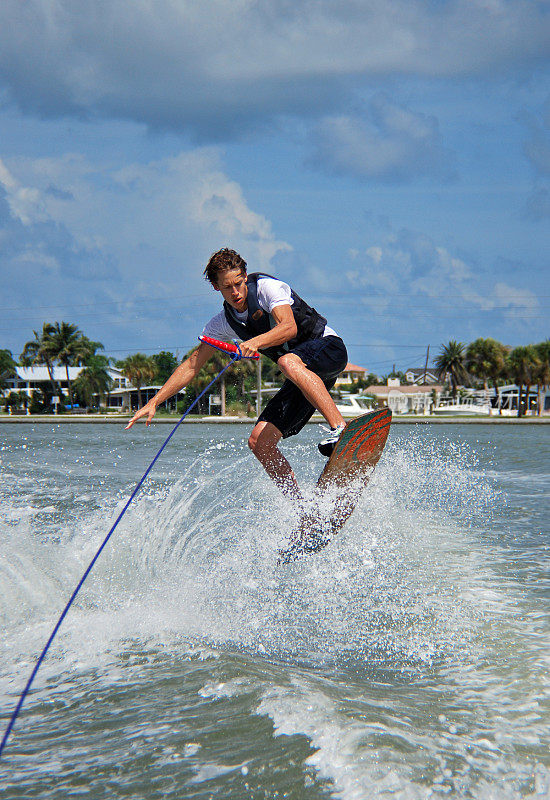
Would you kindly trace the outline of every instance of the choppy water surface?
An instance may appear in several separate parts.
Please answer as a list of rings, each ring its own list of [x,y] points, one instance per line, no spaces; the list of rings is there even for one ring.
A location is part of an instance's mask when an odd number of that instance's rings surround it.
[[[295,518],[295,511],[272,487],[246,448],[247,427],[185,425],[176,435],[108,545],[61,628],[15,726],[0,765],[0,798],[346,798],[550,798],[550,538],[549,525],[550,429],[538,427],[436,426],[393,427],[385,453],[354,515],[337,539],[324,552],[296,564],[276,568],[276,554]],[[0,708],[3,729],[52,626],[89,561],[169,429],[94,425],[49,426],[2,425],[0,451],[1,623]],[[315,450],[317,428],[311,426],[284,446],[304,486],[311,488],[323,462]]]

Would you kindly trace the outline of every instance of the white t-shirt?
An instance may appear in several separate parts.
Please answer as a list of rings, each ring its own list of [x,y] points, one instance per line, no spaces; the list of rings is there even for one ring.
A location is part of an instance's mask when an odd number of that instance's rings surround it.
[[[257,293],[259,306],[270,315],[275,307],[282,305],[293,305],[290,286],[284,282],[276,279],[265,277],[260,277],[257,282]],[[226,341],[231,341],[236,338],[236,334],[227,321],[224,310],[212,317],[203,329],[202,334],[211,338]],[[240,322],[246,322],[248,311],[239,312],[234,309],[236,317]],[[323,335],[325,337],[330,335],[337,336],[334,330],[327,325],[324,330]]]

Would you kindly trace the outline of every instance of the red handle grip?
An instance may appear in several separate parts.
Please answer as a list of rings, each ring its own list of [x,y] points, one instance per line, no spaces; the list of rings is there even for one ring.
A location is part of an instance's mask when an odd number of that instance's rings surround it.
[[[231,343],[220,341],[204,335],[201,335],[197,338],[202,342],[219,350],[230,353],[234,354],[239,352],[239,351],[236,345]],[[259,353],[256,353],[252,356],[248,357],[243,356],[243,358],[250,358],[254,360],[259,360]]]

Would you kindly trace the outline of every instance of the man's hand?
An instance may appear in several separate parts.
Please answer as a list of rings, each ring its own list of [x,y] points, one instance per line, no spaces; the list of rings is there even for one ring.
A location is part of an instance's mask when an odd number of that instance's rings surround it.
[[[149,426],[155,414],[157,405],[151,400],[147,404],[137,411],[124,430],[131,428],[141,417],[147,416],[146,426]]]
[[[240,348],[243,356],[251,357],[262,348],[277,346],[285,343],[297,335],[297,328],[292,311],[291,306],[287,304],[284,304],[273,308],[271,314],[276,322],[275,326],[265,333],[259,335],[241,343]]]
[[[241,352],[244,357],[252,357],[256,355],[258,351],[258,347],[256,342],[256,338],[254,338],[243,342],[242,341],[239,345]]]

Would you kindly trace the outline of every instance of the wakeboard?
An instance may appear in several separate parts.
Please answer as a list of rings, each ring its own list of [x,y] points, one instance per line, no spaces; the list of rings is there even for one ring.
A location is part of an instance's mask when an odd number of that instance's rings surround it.
[[[348,423],[341,435],[317,482],[317,491],[321,495],[332,487],[338,487],[337,499],[329,515],[312,511],[302,515],[296,528],[291,534],[289,546],[279,551],[278,564],[284,564],[320,550],[326,546],[339,531],[353,512],[378,460],[382,454],[389,432],[392,414],[390,409],[382,408],[356,418]]]

